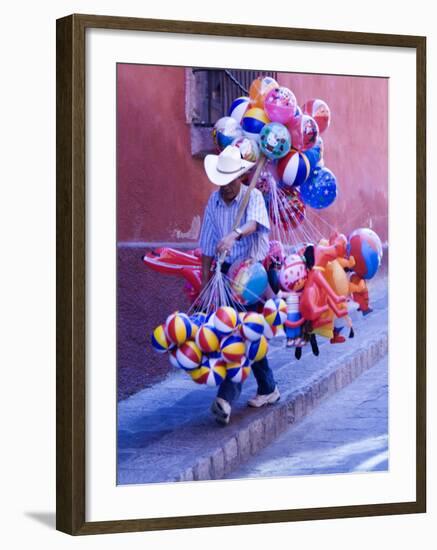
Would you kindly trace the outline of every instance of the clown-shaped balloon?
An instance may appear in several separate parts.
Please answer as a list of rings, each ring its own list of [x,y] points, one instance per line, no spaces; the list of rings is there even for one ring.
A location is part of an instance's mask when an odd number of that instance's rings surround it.
[[[282,124],[277,122],[273,122],[265,125],[260,132],[260,146],[263,153],[269,158],[275,160],[282,158],[290,151],[291,145],[291,139],[290,134],[286,127]]]
[[[307,280],[307,270],[305,262],[303,258],[295,253],[287,257],[281,271],[280,276],[281,291],[280,296],[285,298],[287,309],[287,318],[284,324],[288,347],[302,348],[305,342],[303,337],[302,328],[304,320],[300,312],[300,302],[303,290]],[[296,354],[296,358],[300,358],[301,351],[299,349]]]
[[[243,136],[243,131],[240,125],[234,118],[230,117],[223,117],[218,120],[214,126],[212,133],[214,141],[218,149],[221,151],[229,145],[237,138]]]
[[[296,99],[292,91],[285,87],[278,87],[269,91],[265,98],[264,105],[264,109],[271,121],[285,124],[293,118],[295,113],[297,104]]]
[[[302,109],[305,114],[309,115],[314,118],[318,125],[320,133],[323,133],[329,126],[331,118],[331,112],[329,107],[326,102],[320,99],[311,99],[304,104]]]
[[[261,76],[253,81],[250,87],[249,93],[250,103],[250,107],[257,107],[263,110],[265,99],[270,90],[279,87],[277,81],[271,77],[267,76]]]

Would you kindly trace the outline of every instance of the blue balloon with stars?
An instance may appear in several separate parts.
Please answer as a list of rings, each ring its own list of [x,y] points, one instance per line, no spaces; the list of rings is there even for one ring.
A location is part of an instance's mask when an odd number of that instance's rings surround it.
[[[300,187],[300,193],[302,201],[309,206],[316,209],[322,209],[331,205],[335,200],[337,196],[337,183],[335,175],[328,168],[321,167],[314,170],[312,174]]]

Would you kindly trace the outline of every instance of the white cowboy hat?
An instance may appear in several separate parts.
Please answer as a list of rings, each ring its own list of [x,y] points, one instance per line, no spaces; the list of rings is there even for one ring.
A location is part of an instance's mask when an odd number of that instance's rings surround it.
[[[212,183],[219,186],[225,186],[246,172],[255,165],[255,163],[247,161],[241,158],[240,151],[238,147],[229,144],[219,155],[207,155],[204,160],[204,165],[207,176]]]

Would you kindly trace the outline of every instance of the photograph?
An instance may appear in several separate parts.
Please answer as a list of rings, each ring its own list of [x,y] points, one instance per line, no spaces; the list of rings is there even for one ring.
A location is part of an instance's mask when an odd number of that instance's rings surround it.
[[[367,75],[295,73],[245,69],[151,65],[119,62],[116,66],[116,227],[117,296],[116,305],[117,357],[117,485],[250,479],[375,473],[390,471],[388,340],[389,207],[388,144],[389,78]]]

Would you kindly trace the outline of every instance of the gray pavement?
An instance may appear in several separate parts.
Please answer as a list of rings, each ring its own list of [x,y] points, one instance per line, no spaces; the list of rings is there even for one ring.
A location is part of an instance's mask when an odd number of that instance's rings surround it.
[[[387,356],[376,365],[324,402],[297,425],[291,427],[257,455],[227,476],[227,478],[254,478],[377,471],[384,471],[388,469],[388,374]]]
[[[118,484],[161,482],[179,480],[222,478],[273,440],[287,427],[287,423],[295,422],[304,416],[325,397],[337,391],[379,360],[386,353],[387,333],[387,286],[385,277],[370,282],[373,313],[366,317],[355,311],[351,315],[354,321],[355,337],[342,344],[333,345],[320,338],[320,356],[316,357],[305,347],[301,361],[296,361],[292,352],[284,347],[283,339],[273,339],[270,346],[269,359],[282,395],[280,405],[259,410],[249,409],[246,405],[247,399],[256,393],[256,383],[252,376],[244,383],[241,397],[233,407],[230,426],[221,427],[216,424],[209,411],[210,405],[216,394],[216,389],[194,384],[187,374],[177,369],[164,381],[131,396],[118,404],[118,445],[117,480]]]

